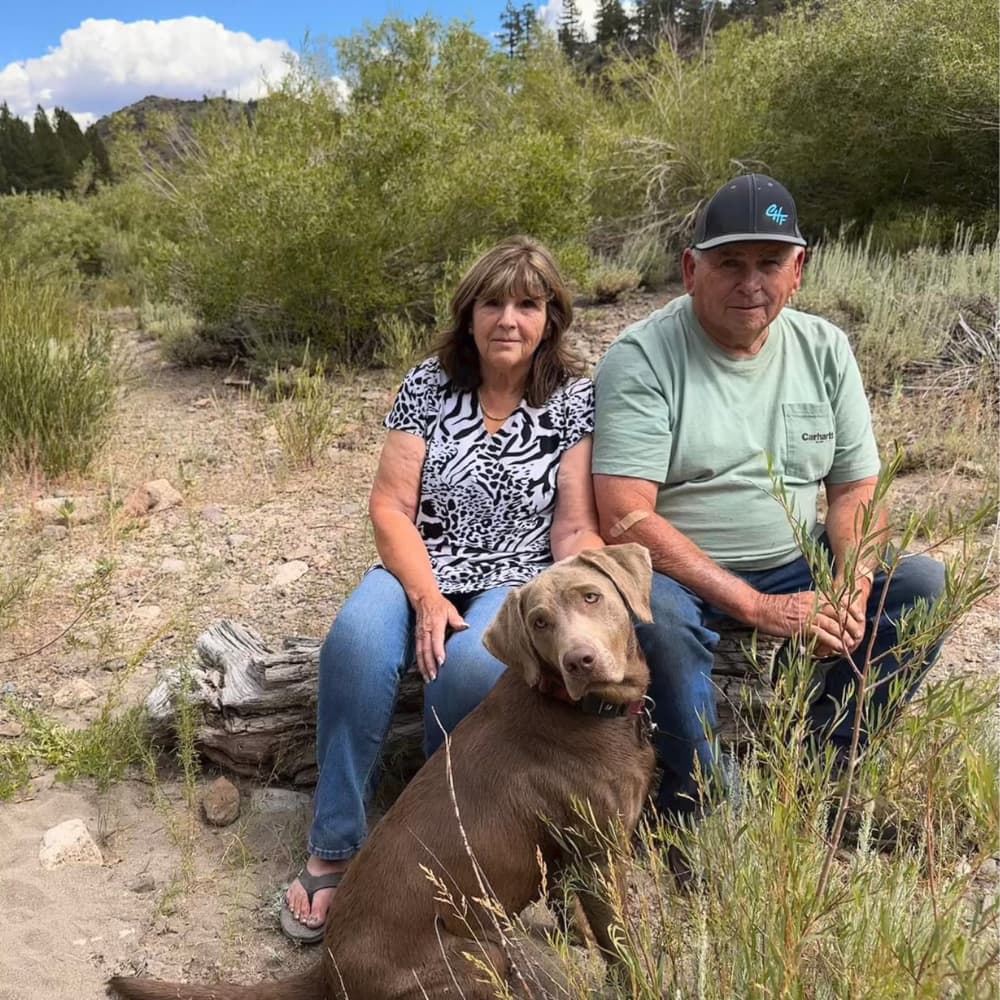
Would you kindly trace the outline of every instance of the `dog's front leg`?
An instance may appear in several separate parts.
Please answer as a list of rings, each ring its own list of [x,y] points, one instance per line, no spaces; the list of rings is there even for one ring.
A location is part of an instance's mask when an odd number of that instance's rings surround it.
[[[594,937],[606,961],[610,964],[618,964],[621,960],[615,940],[617,927],[620,936],[625,896],[625,882],[621,865],[616,864],[605,858],[601,860],[591,859],[592,869],[586,885],[578,890],[579,902]]]

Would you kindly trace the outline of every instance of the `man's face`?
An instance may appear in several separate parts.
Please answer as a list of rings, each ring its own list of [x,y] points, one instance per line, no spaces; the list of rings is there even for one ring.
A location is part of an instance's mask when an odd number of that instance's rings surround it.
[[[778,242],[761,241],[730,244],[701,252],[685,249],[683,259],[683,271],[686,290],[692,296],[695,312],[706,333],[722,346],[735,350],[755,353],[763,342],[762,336],[800,285],[804,255],[803,248]]]

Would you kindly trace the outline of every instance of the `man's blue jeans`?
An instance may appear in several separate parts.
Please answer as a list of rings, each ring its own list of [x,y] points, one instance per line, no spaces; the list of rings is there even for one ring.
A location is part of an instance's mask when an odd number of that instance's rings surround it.
[[[365,810],[377,788],[383,744],[393,716],[401,678],[414,664],[414,613],[397,578],[381,567],[370,570],[339,612],[320,652],[317,721],[317,758],[319,770],[309,842],[309,853],[331,860],[353,857],[363,841],[367,830]],[[502,587],[469,596],[450,597],[470,627],[447,638],[445,661],[435,681],[424,688],[425,749],[429,757],[444,740],[434,712],[448,733],[485,697],[505,668],[482,646],[481,636],[500,608],[511,587]]]
[[[698,791],[694,771],[695,757],[702,775],[711,775],[713,766],[712,742],[705,736],[716,728],[716,695],[711,677],[713,651],[720,637],[707,623],[723,617],[685,587],[665,575],[654,573],[652,596],[653,623],[637,625],[637,634],[651,671],[650,694],[655,701],[654,720],[659,728],[655,743],[664,774],[656,802],[661,815],[686,815],[698,810]],[[887,576],[882,573],[876,575],[867,608],[868,628],[859,650],[867,650],[873,628],[876,634],[872,651],[873,669],[880,679],[900,675],[909,699],[939,652],[939,643],[919,662],[903,662],[883,654],[895,645],[900,616],[920,598],[933,605],[944,589],[944,565],[927,556],[903,556],[893,573],[881,613],[876,620]],[[849,746],[855,706],[854,698],[845,698],[857,679],[850,661],[838,658],[828,666],[824,687],[811,704],[810,721],[814,737],[843,749]],[[769,594],[787,594],[813,589],[814,585],[805,557],[775,569],[737,574],[759,591]],[[870,692],[870,717],[884,716],[892,682],[887,681]]]

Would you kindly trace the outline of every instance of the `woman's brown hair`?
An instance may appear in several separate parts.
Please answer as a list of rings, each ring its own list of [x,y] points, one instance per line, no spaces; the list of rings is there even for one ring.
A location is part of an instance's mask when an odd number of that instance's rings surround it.
[[[545,331],[533,357],[525,392],[527,404],[537,407],[543,405],[557,388],[569,378],[583,374],[584,364],[565,342],[563,335],[570,325],[573,313],[571,296],[551,252],[541,244],[525,236],[513,236],[502,241],[480,256],[461,279],[450,303],[451,323],[441,334],[435,351],[445,372],[458,389],[476,390],[482,382],[479,356],[472,334],[472,312],[477,300],[489,301],[521,296],[542,299],[547,303]]]

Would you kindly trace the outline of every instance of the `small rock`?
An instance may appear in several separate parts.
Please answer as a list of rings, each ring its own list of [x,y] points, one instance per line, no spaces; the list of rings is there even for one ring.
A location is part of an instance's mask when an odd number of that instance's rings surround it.
[[[24,730],[23,725],[15,720],[7,719],[0,719],[0,737],[11,738],[15,738],[21,736]]]
[[[160,606],[152,605],[137,607],[133,613],[136,618],[145,623],[151,623],[156,620],[161,616],[162,611]]]
[[[996,880],[1000,874],[1000,861],[994,858],[988,858],[982,864],[979,871],[980,877],[991,880]]]
[[[69,530],[65,525],[59,524],[46,524],[42,530],[42,537],[49,538],[56,540],[62,540],[68,537]]]
[[[356,502],[348,502],[340,504],[339,511],[343,515],[350,516],[355,515],[361,512],[361,505]]]
[[[156,883],[152,876],[148,875],[142,875],[132,882],[128,887],[131,892],[138,894],[142,894],[154,891],[156,887]]]
[[[227,536],[227,543],[234,548],[238,547],[249,541],[249,536],[244,534],[234,533]]]
[[[206,819],[212,826],[227,826],[234,822],[240,815],[240,798],[238,789],[227,778],[219,777],[209,785],[202,799],[202,805]]]
[[[75,864],[103,864],[103,859],[99,850],[82,819],[75,818],[66,821],[46,831],[43,836],[39,854],[39,860],[43,868],[50,870],[64,865]]]
[[[89,523],[95,520],[97,516],[97,512],[92,502],[86,498],[58,497],[49,497],[36,501],[33,505],[33,509],[46,523],[63,526]]]
[[[56,707],[64,709],[72,708],[87,704],[97,699],[98,693],[88,682],[81,678],[75,678],[58,688],[53,697],[53,702]]]
[[[127,497],[123,504],[123,510],[133,516],[141,516],[150,512],[158,512],[167,508],[180,505],[184,499],[165,478],[148,482],[137,488]]]
[[[306,793],[280,788],[259,788],[252,791],[250,797],[251,810],[260,813],[296,812],[310,809],[313,797]]]
[[[212,524],[219,526],[226,524],[228,519],[223,509],[217,506],[208,505],[202,508],[201,513],[202,518]]]
[[[17,684],[12,681],[6,681],[0,687],[0,695],[5,696],[15,695],[17,691]]]
[[[194,400],[191,405],[195,408],[200,409],[206,408],[210,406],[212,401],[210,397],[201,397]]]
[[[161,572],[174,575],[184,573],[187,569],[187,565],[184,560],[168,557],[162,560],[160,567]]]
[[[308,564],[299,560],[294,560],[286,563],[278,568],[272,578],[272,585],[276,587],[285,587],[296,581],[308,572],[309,568]]]

